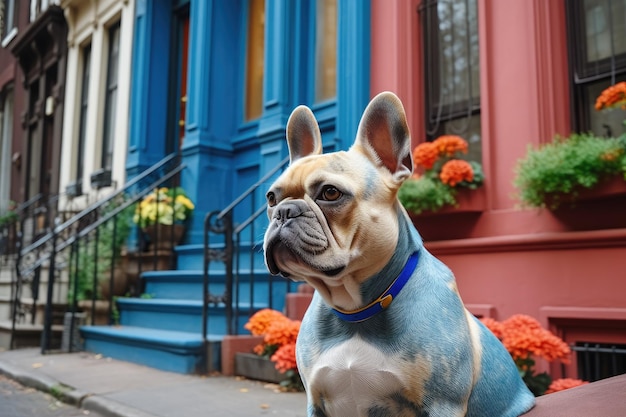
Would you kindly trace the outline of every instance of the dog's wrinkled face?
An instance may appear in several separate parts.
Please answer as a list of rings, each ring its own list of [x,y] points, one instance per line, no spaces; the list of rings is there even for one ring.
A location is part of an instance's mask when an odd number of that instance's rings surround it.
[[[355,143],[349,151],[323,154],[319,128],[311,110],[301,105],[292,114],[286,127],[291,162],[287,169],[268,190],[267,195],[270,224],[265,235],[264,247],[266,264],[271,273],[311,283],[330,304],[348,307],[359,306],[358,286],[368,277],[380,270],[389,260],[397,243],[398,229],[396,193],[400,185],[412,172],[409,134],[403,109],[397,97],[390,93],[382,93],[373,100],[365,111],[359,127]]]

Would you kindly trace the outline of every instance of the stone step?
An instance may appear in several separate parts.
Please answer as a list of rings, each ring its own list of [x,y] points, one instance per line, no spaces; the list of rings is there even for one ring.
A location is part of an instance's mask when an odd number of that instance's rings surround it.
[[[43,329],[43,325],[39,324],[21,323],[16,323],[14,342],[14,348],[39,347],[41,344],[41,336]],[[12,324],[12,320],[0,320],[0,350],[10,350],[10,345]],[[63,325],[52,325],[52,332],[51,349],[60,349],[63,330]]]
[[[221,359],[221,346],[222,336],[216,335],[209,335],[206,346],[200,333],[166,330],[160,330],[134,326],[123,326],[82,326],[80,330],[81,334],[84,339],[84,349],[88,351],[117,359],[144,365],[167,371],[188,374],[202,372],[202,356],[203,349],[207,348],[208,366],[208,371],[219,371]]]

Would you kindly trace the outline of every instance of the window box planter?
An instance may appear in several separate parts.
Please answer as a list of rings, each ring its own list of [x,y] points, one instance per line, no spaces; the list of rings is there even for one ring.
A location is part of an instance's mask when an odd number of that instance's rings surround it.
[[[588,202],[598,200],[604,200],[611,199],[622,196],[626,196],[626,181],[619,175],[617,175],[603,180],[593,187],[589,188],[581,188],[574,193],[567,195],[561,195],[559,198],[565,208],[569,206],[576,205],[577,202]]]
[[[66,186],[66,195],[70,198],[78,197],[79,196],[83,195],[82,185],[82,181],[76,181]]]
[[[560,205],[550,211],[558,220],[572,230],[582,230],[605,229],[622,228],[626,227],[626,216],[624,216],[624,208],[626,204],[626,183],[620,175],[599,182],[595,187],[580,189],[568,196],[561,196]]]
[[[417,214],[409,212],[409,216],[412,222],[424,240],[429,241],[459,239],[468,237],[473,229],[475,224],[486,209],[486,202],[485,189],[482,187],[476,190],[468,189],[460,189],[456,196],[457,200],[457,206],[446,206],[436,212],[428,211]]]
[[[606,197],[620,193],[621,186],[619,182],[624,182],[624,163],[626,163],[626,138],[608,138],[598,137],[591,134],[573,134],[567,138],[557,137],[552,142],[529,148],[526,156],[518,161],[514,183],[519,192],[518,197],[523,206],[540,208],[544,207],[554,211],[561,208],[570,208],[583,201]]]
[[[448,205],[436,211],[425,211],[418,214],[409,211],[409,214],[412,219],[421,217],[446,216],[460,214],[472,214],[482,213],[486,207],[486,201],[483,187],[475,190],[471,189],[463,188],[458,190],[456,195],[457,205]]]
[[[275,383],[279,383],[285,379],[285,375],[276,370],[274,362],[264,357],[251,353],[235,353],[235,375],[242,376],[251,379]]]
[[[91,174],[90,179],[92,188],[99,189],[112,186],[112,174],[110,170],[103,169],[99,169]]]

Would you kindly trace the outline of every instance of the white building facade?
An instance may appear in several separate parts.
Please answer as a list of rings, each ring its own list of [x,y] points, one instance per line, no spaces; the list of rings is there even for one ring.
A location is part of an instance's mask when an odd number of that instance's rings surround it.
[[[62,0],[61,4],[69,27],[68,40],[68,57],[66,87],[66,104],[63,131],[62,156],[60,178],[60,192],[65,191],[65,198],[61,201],[78,209],[101,198],[104,194],[123,186],[125,179],[125,165],[127,149],[129,102],[134,12],[134,0]]]

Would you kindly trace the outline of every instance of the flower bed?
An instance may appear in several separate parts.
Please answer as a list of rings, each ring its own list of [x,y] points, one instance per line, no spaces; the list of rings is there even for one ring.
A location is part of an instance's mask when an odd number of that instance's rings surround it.
[[[561,339],[541,326],[538,321],[528,315],[517,314],[500,323],[492,318],[480,319],[483,323],[503,344],[512,357],[524,382],[535,396],[539,396],[578,386],[587,383],[576,379],[559,379],[553,380],[547,372],[535,373],[536,358],[542,358],[549,362],[559,360],[565,364],[570,362],[571,351],[568,345]]]
[[[518,161],[515,170],[516,174],[514,184],[519,191],[518,196],[523,205],[533,207],[545,207],[552,210],[559,208],[566,203],[570,204],[578,201],[580,197],[593,195],[596,188],[601,188],[617,179],[626,186],[626,132],[617,137],[598,137],[591,133],[573,134],[566,138],[557,136],[552,142],[535,147],[529,146],[526,156]],[[596,100],[595,109],[600,111],[619,108],[626,109],[626,82],[620,82],[604,90]],[[626,131],[626,119],[624,125]]]
[[[269,360],[273,363],[275,368],[283,376],[280,380],[280,385],[287,390],[303,390],[303,386],[297,367],[295,353],[295,344],[300,328],[301,321],[297,320],[291,320],[280,312],[270,309],[263,309],[254,314],[244,326],[248,330],[254,335],[259,336],[263,336],[263,342],[253,349],[258,358],[267,362]],[[264,379],[272,382],[276,378]]]
[[[482,184],[483,180],[482,167],[478,163],[461,159],[460,155],[467,153],[469,144],[459,136],[449,135],[444,135],[431,142],[426,142],[419,145],[414,149],[413,156],[415,171],[414,176],[403,184],[398,193],[398,197],[405,208],[415,215],[438,212],[447,207],[458,207],[459,203],[457,199],[461,190],[474,190]]]

